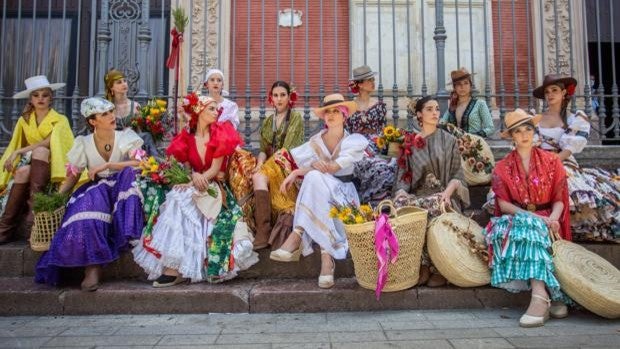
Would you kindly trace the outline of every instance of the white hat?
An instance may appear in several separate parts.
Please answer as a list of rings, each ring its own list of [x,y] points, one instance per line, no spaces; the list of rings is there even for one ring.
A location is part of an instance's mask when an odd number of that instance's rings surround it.
[[[41,89],[45,88],[49,88],[52,90],[56,90],[61,88],[65,86],[65,83],[55,83],[51,84],[45,75],[41,75],[35,76],[29,78],[25,80],[26,90],[17,93],[12,97],[16,99],[24,98],[28,98],[31,92]]]
[[[83,117],[87,118],[95,114],[103,113],[114,109],[115,105],[109,101],[100,97],[91,97],[82,101],[80,110]]]

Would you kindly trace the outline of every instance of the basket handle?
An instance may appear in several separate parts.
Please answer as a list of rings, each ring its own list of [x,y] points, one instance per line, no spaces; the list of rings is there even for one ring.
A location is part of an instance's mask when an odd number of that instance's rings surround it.
[[[392,217],[396,217],[397,215],[397,211],[392,201],[388,199],[384,200],[383,200],[376,206],[374,211],[376,216],[379,216],[381,213],[381,211],[384,206],[388,206],[390,208],[390,212],[389,216]]]
[[[446,206],[446,203],[440,199],[439,195],[437,198],[440,208],[442,214],[444,214],[450,212],[455,212],[454,209],[449,206]]]
[[[548,229],[550,238],[552,243],[554,242],[563,240],[559,233],[559,231],[554,231],[554,230],[550,228]]]

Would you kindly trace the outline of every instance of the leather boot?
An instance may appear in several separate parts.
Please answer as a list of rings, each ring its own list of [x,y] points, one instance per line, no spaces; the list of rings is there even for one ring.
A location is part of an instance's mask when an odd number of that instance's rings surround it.
[[[9,194],[5,210],[0,220],[0,244],[7,243],[13,240],[15,231],[17,228],[17,221],[22,212],[27,200],[27,196],[29,193],[29,183],[14,183]]]
[[[255,205],[254,210],[254,214],[256,229],[255,239],[253,244],[254,246],[254,250],[258,250],[270,246],[268,241],[271,234],[272,227],[271,222],[271,199],[269,191],[265,190],[256,190],[254,193]]]
[[[28,210],[25,222],[24,228],[25,240],[29,239],[31,230],[33,224],[34,218],[33,206],[34,196],[35,193],[43,192],[50,181],[50,165],[48,162],[32,158],[30,166],[30,194],[27,202],[28,204]]]

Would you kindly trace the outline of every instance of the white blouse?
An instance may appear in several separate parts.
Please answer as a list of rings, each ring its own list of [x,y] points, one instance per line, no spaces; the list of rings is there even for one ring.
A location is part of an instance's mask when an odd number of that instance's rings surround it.
[[[567,119],[568,128],[558,127],[548,128],[538,127],[538,132],[546,138],[551,139],[553,143],[558,146],[560,150],[568,150],[573,154],[581,153],[587,144],[591,126],[585,114],[581,111],[577,111],[576,113],[568,116]],[[539,137],[537,137],[536,142],[541,142],[541,149],[554,150],[558,149]]]
[[[238,115],[238,105],[234,102],[228,99],[224,98],[222,102],[218,106],[223,108],[222,113],[218,119],[218,124],[226,121],[230,121],[233,125],[236,130],[240,124],[240,122]]]
[[[128,128],[121,131],[115,131],[115,136],[114,145],[109,160],[107,161],[102,157],[96,147],[94,139],[94,134],[90,134],[85,136],[79,136],[75,138],[73,146],[67,155],[69,163],[80,169],[86,168],[91,169],[107,162],[119,162],[130,160],[130,152],[141,148],[143,141],[132,129]],[[106,177],[117,171],[107,170],[97,173],[101,177]]]
[[[355,162],[360,161],[365,155],[365,150],[369,143],[367,139],[359,134],[349,134],[345,132],[345,136],[340,142],[334,151],[334,153],[330,153],[321,136],[327,130],[323,130],[313,136],[305,143],[295,148],[290,151],[296,163],[299,168],[308,168],[315,162],[321,160],[333,160],[342,168],[333,175],[340,176],[349,175],[353,173]]]

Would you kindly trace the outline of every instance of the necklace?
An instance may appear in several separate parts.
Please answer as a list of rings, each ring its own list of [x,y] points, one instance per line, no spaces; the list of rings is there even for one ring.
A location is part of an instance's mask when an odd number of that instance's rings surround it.
[[[110,152],[112,148],[110,144],[106,143],[104,146],[104,150],[107,152]]]

